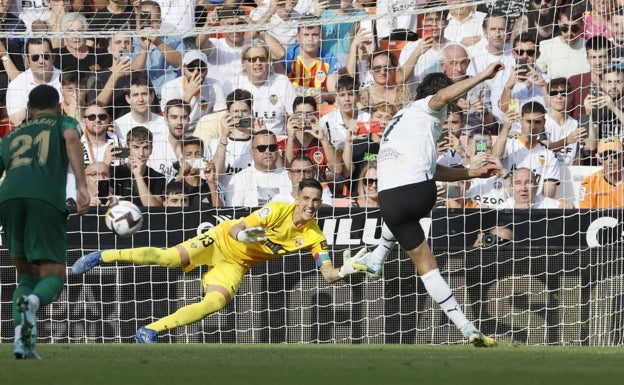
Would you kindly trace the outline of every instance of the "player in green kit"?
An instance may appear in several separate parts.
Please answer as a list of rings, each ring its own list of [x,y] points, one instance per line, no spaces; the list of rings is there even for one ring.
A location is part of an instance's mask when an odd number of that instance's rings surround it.
[[[34,349],[37,341],[36,312],[38,308],[54,302],[62,292],[66,276],[67,246],[67,234],[66,182],[69,164],[74,171],[77,189],[77,213],[82,214],[89,210],[89,194],[87,190],[78,124],[74,118],[60,115],[59,92],[49,85],[39,85],[30,92],[27,107],[27,120],[6,135],[0,142],[0,175],[6,171],[6,177],[0,185],[0,219],[6,238],[7,245],[17,271],[18,284],[13,296],[13,314],[15,329],[15,339],[14,354],[16,359],[40,359]]]

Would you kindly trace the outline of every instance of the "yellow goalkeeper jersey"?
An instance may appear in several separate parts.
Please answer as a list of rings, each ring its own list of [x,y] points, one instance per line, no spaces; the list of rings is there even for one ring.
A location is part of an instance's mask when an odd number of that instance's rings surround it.
[[[248,216],[241,219],[225,221],[218,225],[214,234],[216,243],[222,253],[228,258],[233,259],[242,265],[249,268],[261,262],[284,256],[300,250],[310,251],[316,259],[320,253],[328,250],[327,241],[315,220],[311,220],[299,228],[295,227],[293,220],[293,214],[296,204],[272,202],[253,212]],[[238,241],[229,236],[229,229],[241,220],[245,222],[248,227],[260,226],[266,229],[267,241],[263,242],[247,243]]]

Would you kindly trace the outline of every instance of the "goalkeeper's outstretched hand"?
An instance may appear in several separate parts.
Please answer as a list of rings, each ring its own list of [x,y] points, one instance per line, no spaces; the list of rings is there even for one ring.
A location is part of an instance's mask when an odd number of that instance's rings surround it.
[[[260,226],[255,226],[257,227],[253,227],[247,228],[237,233],[236,239],[241,242],[251,243],[258,242],[262,242],[267,240],[266,229]]]
[[[339,276],[342,277],[347,277],[345,276],[358,272],[362,272],[354,268],[353,264],[363,258],[367,251],[366,246],[357,252],[355,256],[351,257],[351,250],[348,249],[343,252],[343,264],[339,271]]]

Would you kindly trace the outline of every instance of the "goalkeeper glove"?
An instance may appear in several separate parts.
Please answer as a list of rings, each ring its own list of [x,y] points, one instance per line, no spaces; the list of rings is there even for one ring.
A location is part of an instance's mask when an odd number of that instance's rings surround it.
[[[260,226],[248,228],[237,233],[236,239],[241,242],[251,243],[258,242],[262,242],[267,240],[266,229]]]
[[[351,251],[348,249],[343,252],[343,264],[340,269],[338,275],[342,278],[347,277],[345,276],[361,271],[354,268],[353,264],[363,258],[367,251],[366,246],[360,250],[358,252],[355,256],[351,257]]]

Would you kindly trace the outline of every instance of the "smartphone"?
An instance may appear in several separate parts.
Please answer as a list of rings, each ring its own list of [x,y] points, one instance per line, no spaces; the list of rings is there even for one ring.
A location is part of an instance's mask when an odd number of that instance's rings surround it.
[[[129,157],[130,153],[130,149],[127,147],[117,147],[113,149],[116,153],[113,156],[116,158],[124,159]]]
[[[508,108],[509,110],[514,111],[517,113],[521,112],[520,111],[520,100],[517,98],[513,98],[509,100]]]
[[[98,183],[98,197],[101,198],[107,198],[110,194],[110,181],[108,180],[99,180]]]
[[[519,74],[523,76],[526,76],[528,69],[527,59],[522,57],[521,57],[517,59],[517,64],[520,69]]]
[[[217,10],[217,15],[218,19],[222,19],[240,17],[245,16],[245,12],[243,9],[239,8],[230,8],[228,9],[223,9]]]
[[[252,125],[252,121],[251,117],[247,116],[236,116],[239,120],[239,122],[237,126],[241,128],[250,128]]]
[[[124,61],[122,60],[130,59],[130,50],[128,49],[120,49],[119,52],[119,60]]]
[[[488,149],[488,146],[487,139],[476,139],[475,142],[475,153],[486,153]]]
[[[448,129],[444,129],[444,128],[441,130],[441,134],[438,140],[438,144],[439,143],[446,141],[447,141],[447,137],[449,132]]]
[[[370,121],[368,122],[357,122],[357,129],[358,127],[357,135],[359,136],[383,132],[380,121]]]
[[[599,95],[598,89],[598,85],[595,83],[590,83],[589,89],[589,93],[592,97],[597,98]]]
[[[447,194],[446,195],[447,199],[455,199],[460,198],[461,194],[460,195],[460,190],[459,186],[455,185],[447,185],[446,190]]]
[[[203,170],[206,166],[205,159],[203,158],[189,158],[185,160],[191,167],[193,169]]]
[[[140,12],[140,29],[142,29],[150,26],[151,22],[151,12]]]

